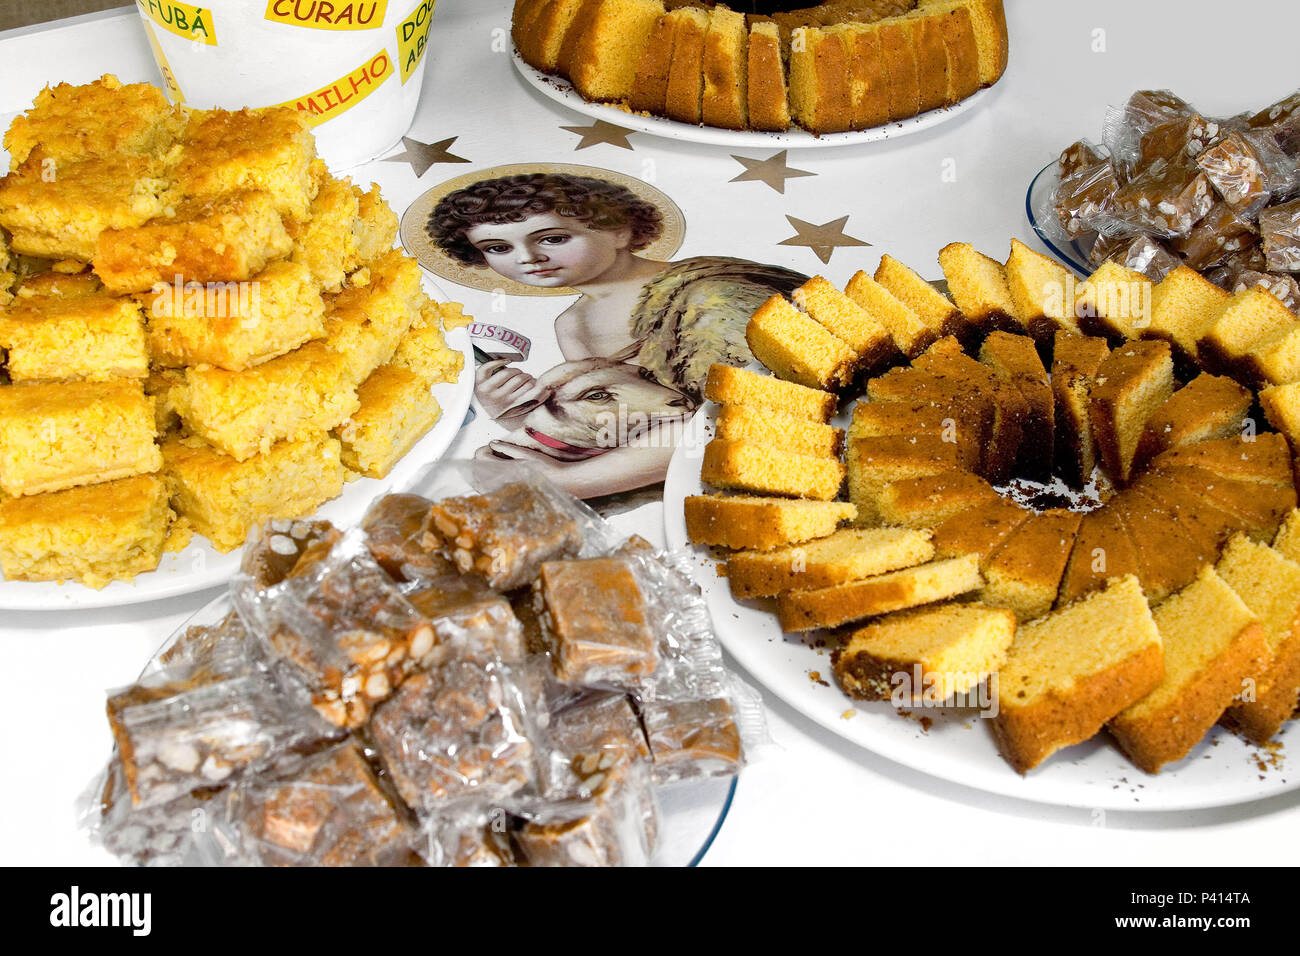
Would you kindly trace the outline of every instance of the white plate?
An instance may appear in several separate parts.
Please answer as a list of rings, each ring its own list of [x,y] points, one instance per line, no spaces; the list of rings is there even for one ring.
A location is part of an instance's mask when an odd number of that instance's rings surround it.
[[[912,118],[858,131],[817,135],[798,129],[781,132],[741,131],[689,124],[665,118],[637,114],[611,105],[588,102],[579,95],[567,79],[542,72],[524,62],[516,50],[512,55],[514,66],[522,78],[545,97],[578,113],[638,132],[661,137],[711,145],[746,148],[778,147],[790,149],[823,148],[859,145],[892,139],[926,130],[954,119],[979,103],[990,90],[981,90],[954,105],[929,111]]]
[[[164,555],[157,569],[137,575],[132,582],[115,581],[98,591],[71,580],[63,583],[45,582],[0,581],[0,610],[61,610],[121,606],[201,591],[225,583],[239,566],[241,549],[224,554],[213,549],[206,539],[197,534],[183,551]],[[315,513],[343,526],[358,522],[371,501],[387,489],[406,485],[422,467],[442,456],[461,428],[472,397],[474,368],[468,332],[462,327],[447,334],[448,345],[465,354],[464,366],[456,382],[434,385],[433,394],[443,411],[436,425],[406,454],[385,479],[359,478],[346,484],[341,495],[321,506]],[[449,301],[445,294],[426,279],[425,288],[439,302]]]
[[[768,602],[735,600],[706,549],[696,548],[696,579],[705,592],[716,631],[725,649],[760,682],[795,709],[835,733],[875,753],[922,772],[982,790],[1037,802],[1092,809],[1169,811],[1224,806],[1253,801],[1300,789],[1300,769],[1281,761],[1274,767],[1269,756],[1218,726],[1185,759],[1152,777],[1127,761],[1105,734],[1059,753],[1027,776],[1018,775],[998,754],[988,722],[974,713],[915,709],[910,718],[899,715],[890,704],[850,700],[835,684],[829,652],[816,646],[816,631],[806,641],[783,635]],[[708,405],[697,416],[669,466],[664,497],[668,546],[689,548],[682,504],[687,496],[705,493],[699,477],[704,445],[711,435],[716,406]],[[1294,723],[1278,739],[1283,742],[1295,734]],[[815,671],[824,685],[809,676]],[[922,716],[934,722],[923,727]]]

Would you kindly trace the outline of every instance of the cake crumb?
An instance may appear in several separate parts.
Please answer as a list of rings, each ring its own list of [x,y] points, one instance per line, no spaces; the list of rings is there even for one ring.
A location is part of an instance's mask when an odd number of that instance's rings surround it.
[[[851,708],[846,710],[841,714],[841,718],[845,720],[852,719],[857,713],[856,709]]]
[[[808,672],[811,681],[825,687],[830,687],[829,683],[823,679],[821,673],[815,670],[811,670]]]

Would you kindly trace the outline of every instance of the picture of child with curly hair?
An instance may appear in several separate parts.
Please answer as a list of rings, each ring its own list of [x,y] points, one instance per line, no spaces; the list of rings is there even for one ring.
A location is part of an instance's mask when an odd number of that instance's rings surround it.
[[[436,246],[461,266],[484,269],[532,287],[575,290],[580,297],[555,319],[555,335],[564,363],[537,377],[502,359],[486,362],[477,369],[475,395],[484,411],[512,434],[489,444],[480,454],[528,459],[571,492],[587,499],[662,482],[676,442],[664,430],[689,418],[702,400],[701,391],[709,367],[716,362],[744,365],[751,360],[744,333],[750,314],[773,293],[788,293],[807,279],[792,270],[726,257],[698,256],[669,263],[641,255],[661,234],[664,214],[650,201],[612,181],[563,173],[534,172],[479,180],[440,199],[424,227]],[[621,431],[617,445],[596,424],[608,423],[612,415],[635,425]]]

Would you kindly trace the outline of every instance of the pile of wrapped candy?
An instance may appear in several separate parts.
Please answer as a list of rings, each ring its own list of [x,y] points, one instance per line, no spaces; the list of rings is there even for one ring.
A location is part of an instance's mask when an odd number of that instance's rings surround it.
[[[660,826],[657,795],[666,787],[738,772],[764,731],[760,699],[724,667],[702,597],[676,557],[634,537],[618,544],[602,519],[524,466],[460,461],[432,466],[414,492],[378,498],[359,527],[342,530],[323,520],[270,521],[247,544],[229,594],[169,640],[135,685],[110,693],[107,709],[116,748],[81,810],[91,837],[124,860],[140,864],[273,865],[637,865],[652,861]]]
[[[1058,160],[1059,185],[1053,198],[1057,216],[1064,230],[1081,245],[1090,246],[1089,258],[1095,266],[1110,259],[1159,281],[1174,268],[1185,264],[1231,292],[1262,285],[1294,311],[1300,303],[1300,117],[1300,91],[1260,111],[1227,118],[1209,118],[1170,91],[1138,91],[1121,107],[1108,110],[1100,147],[1082,139],[1066,149]]]

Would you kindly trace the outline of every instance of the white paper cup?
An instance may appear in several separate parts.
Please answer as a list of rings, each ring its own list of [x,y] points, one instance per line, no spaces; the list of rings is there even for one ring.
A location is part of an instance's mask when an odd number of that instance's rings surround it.
[[[216,0],[209,6],[198,6],[179,0],[135,0],[170,99],[194,108],[235,108],[286,105],[304,111],[312,123],[320,155],[335,169],[357,165],[392,149],[412,123],[421,91],[429,26],[437,0]]]

